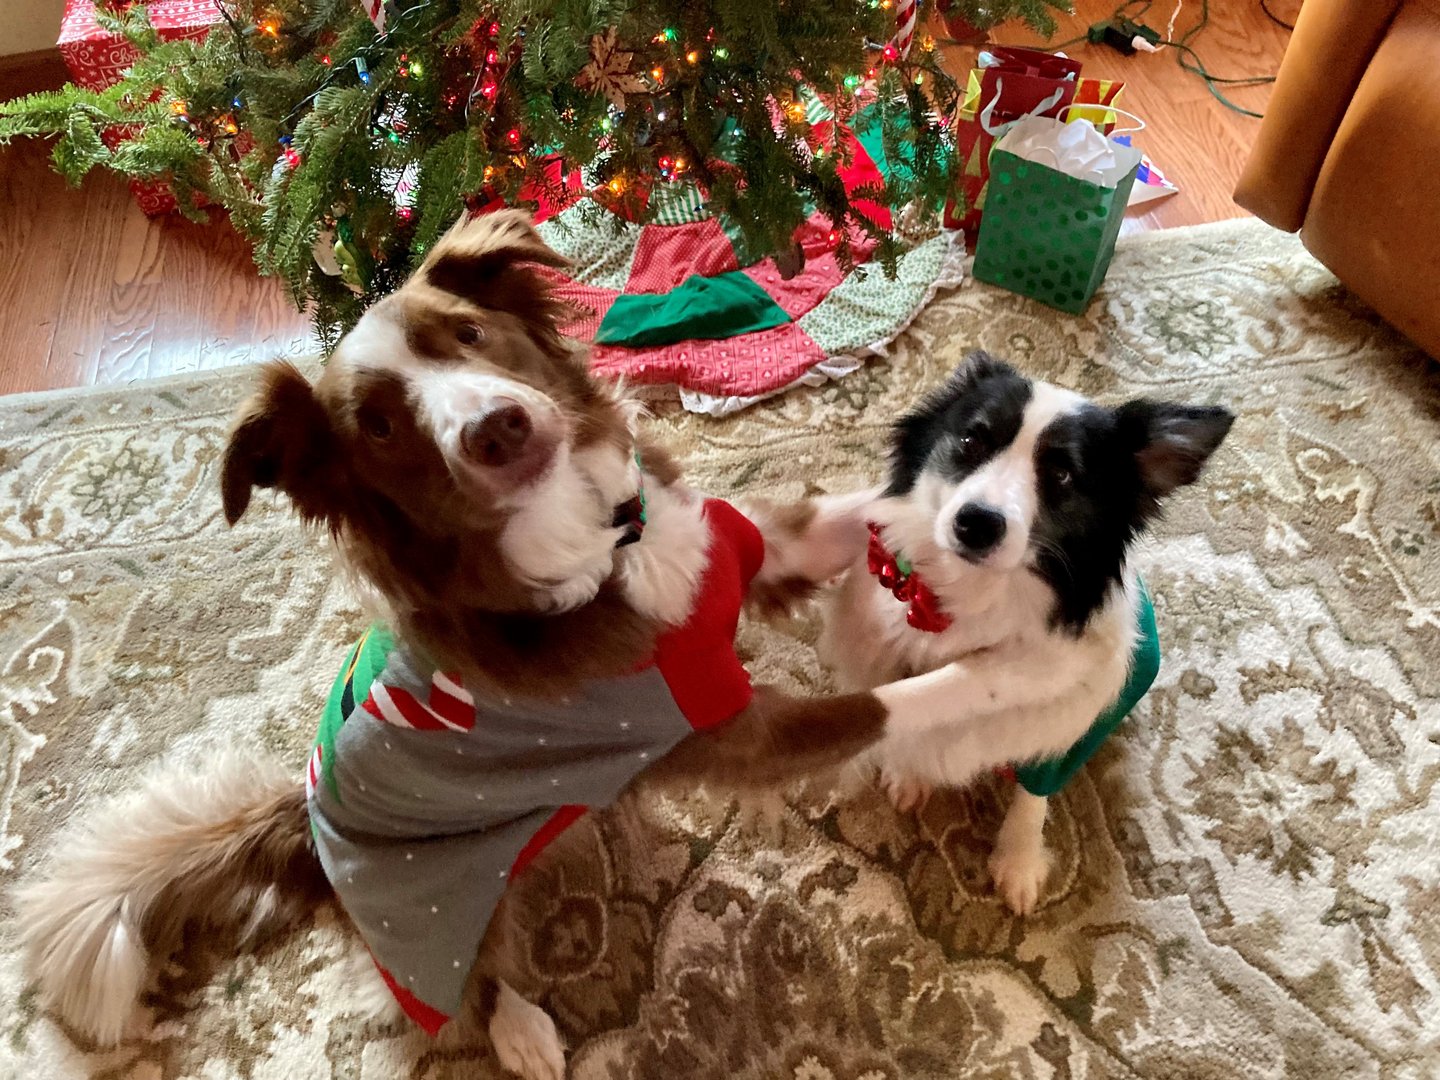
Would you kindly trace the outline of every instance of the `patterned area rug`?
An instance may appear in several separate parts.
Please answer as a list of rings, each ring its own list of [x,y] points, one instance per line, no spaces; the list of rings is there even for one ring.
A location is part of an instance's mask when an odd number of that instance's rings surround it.
[[[1204,484],[1181,499],[1142,556],[1167,655],[1155,690],[1058,803],[1049,830],[1059,863],[1036,916],[1017,921],[990,894],[983,865],[1001,805],[995,786],[938,796],[919,818],[899,816],[871,792],[840,804],[819,790],[795,795],[779,828],[759,827],[724,800],[640,795],[580,823],[550,916],[530,940],[579,1078],[882,1080],[921,1077],[1435,1077],[1440,1065],[1440,855],[1436,842],[1440,739],[1440,373],[1339,288],[1291,239],[1246,222],[1123,241],[1101,299],[1078,320],[972,282],[930,307],[889,356],[835,385],[786,394],[722,422],[673,412],[657,420],[709,490],[729,496],[845,489],[878,476],[885,426],[975,344],[1107,401],[1140,393],[1230,404],[1242,415]],[[0,403],[0,885],[22,877],[64,822],[162,756],[233,744],[289,755],[298,779],[324,693],[361,617],[318,546],[268,502],[232,532],[220,520],[214,469],[229,415],[249,380],[234,373]],[[348,935],[329,917],[162,999],[154,1033],[112,1052],[94,1053],[37,1010],[18,973],[5,913],[0,918],[0,1076],[60,1080],[76,1077],[445,1080],[497,1075],[486,1046],[443,1043],[351,1015],[345,981]],[[785,631],[747,627],[743,647],[760,676],[808,691],[825,687],[810,648],[815,622]]]

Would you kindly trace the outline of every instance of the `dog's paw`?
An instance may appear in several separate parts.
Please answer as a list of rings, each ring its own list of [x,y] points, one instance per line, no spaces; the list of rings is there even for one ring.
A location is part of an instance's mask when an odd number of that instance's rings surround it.
[[[543,1009],[526,1000],[503,982],[488,1030],[498,1059],[503,1068],[527,1080],[563,1080],[565,1073],[565,1056],[563,1043],[553,1020]]]
[[[897,811],[901,813],[918,812],[923,809],[933,792],[933,786],[928,782],[913,775],[884,766],[880,772],[880,785]]]
[[[996,890],[1015,914],[1025,916],[1033,912],[1052,868],[1052,857],[1044,845],[1018,845],[1013,847],[998,847],[991,855],[988,865]]]

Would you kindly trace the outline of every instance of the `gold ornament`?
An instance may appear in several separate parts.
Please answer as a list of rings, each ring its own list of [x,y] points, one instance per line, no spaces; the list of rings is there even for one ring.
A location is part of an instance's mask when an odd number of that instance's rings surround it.
[[[575,78],[575,83],[581,90],[589,90],[601,93],[617,108],[624,110],[627,94],[642,93],[646,88],[641,78],[630,71],[634,53],[620,49],[617,28],[611,27],[605,33],[593,36],[590,44],[591,60]]]

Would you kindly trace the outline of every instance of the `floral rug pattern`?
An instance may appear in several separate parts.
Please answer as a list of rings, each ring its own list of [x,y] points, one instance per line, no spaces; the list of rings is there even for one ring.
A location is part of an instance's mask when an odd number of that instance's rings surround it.
[[[1005,793],[994,784],[936,797],[919,817],[897,815],[872,791],[842,801],[819,789],[793,793],[779,822],[761,823],[721,798],[640,793],[578,825],[556,874],[554,909],[530,940],[578,1078],[885,1080],[918,1077],[1034,1078],[1429,1077],[1440,1075],[1440,791],[1440,371],[1355,302],[1291,239],[1248,222],[1122,240],[1106,286],[1086,317],[1071,318],[973,281],[930,306],[889,354],[835,385],[794,391],[721,421],[665,410],[656,420],[702,484],[723,497],[846,489],[878,477],[887,424],[976,345],[1108,402],[1139,394],[1229,404],[1241,417],[1202,485],[1182,496],[1139,556],[1157,607],[1165,661],[1154,691],[1055,806],[1049,832],[1058,862],[1037,914],[1019,921],[990,894],[984,864]],[[234,531],[221,520],[215,471],[231,411],[250,385],[246,371],[0,402],[0,887],[23,877],[63,823],[161,757],[232,744],[289,756],[299,777],[322,698],[361,617],[322,548],[268,498]],[[168,987],[149,1035],[100,1053],[39,1012],[19,973],[4,900],[0,900],[0,1078],[458,1080],[499,1074],[488,1048],[357,1018],[346,997],[348,934],[328,915],[251,956],[224,960],[214,978]],[[811,650],[816,620],[743,630],[742,647],[758,676],[809,691],[826,687]]]

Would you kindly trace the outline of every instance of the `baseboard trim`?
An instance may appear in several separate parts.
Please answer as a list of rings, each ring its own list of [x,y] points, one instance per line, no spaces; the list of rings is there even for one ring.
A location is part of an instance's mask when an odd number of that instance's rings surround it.
[[[27,94],[56,89],[69,80],[69,72],[57,48],[46,49],[0,57],[0,100],[7,100]]]

